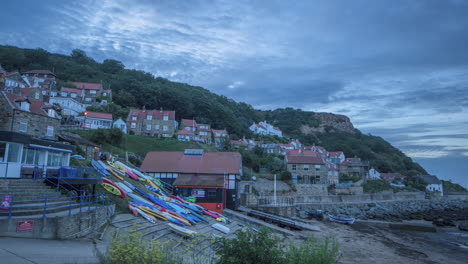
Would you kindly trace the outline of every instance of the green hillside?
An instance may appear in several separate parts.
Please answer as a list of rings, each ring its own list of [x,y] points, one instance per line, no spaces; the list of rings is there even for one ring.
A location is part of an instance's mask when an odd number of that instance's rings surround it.
[[[254,122],[265,120],[280,128],[288,136],[300,139],[304,143],[322,145],[329,151],[343,151],[348,156],[357,156],[370,160],[372,166],[382,172],[399,172],[405,175],[413,175],[417,173],[426,173],[424,169],[380,137],[376,137],[359,133],[341,133],[327,127],[327,132],[304,135],[299,128],[303,125],[314,127],[320,126],[320,121],[314,117],[314,113],[291,108],[263,111],[254,109],[250,104],[236,102],[224,96],[215,94],[204,88],[170,81],[143,71],[127,69],[121,62],[111,59],[107,59],[100,63],[87,56],[85,52],[80,50],[73,50],[69,56],[50,53],[43,49],[25,49],[9,46],[0,46],[0,64],[8,71],[18,71],[22,72],[34,69],[52,69],[60,81],[57,87],[68,86],[67,82],[75,81],[88,82],[103,82],[105,88],[111,88],[113,92],[113,104],[101,109],[114,114],[114,116],[126,118],[129,108],[133,107],[140,108],[145,105],[147,109],[157,109],[162,108],[176,111],[176,119],[193,118],[198,122],[211,124],[213,128],[221,129],[226,128],[233,138],[239,138],[243,136],[249,138],[253,136],[248,127]],[[140,139],[126,136],[126,146],[108,146],[116,151],[127,149],[143,156],[145,151],[160,147],[152,144],[168,144],[164,148],[178,148],[178,141],[168,141],[164,143],[142,143],[147,139]]]

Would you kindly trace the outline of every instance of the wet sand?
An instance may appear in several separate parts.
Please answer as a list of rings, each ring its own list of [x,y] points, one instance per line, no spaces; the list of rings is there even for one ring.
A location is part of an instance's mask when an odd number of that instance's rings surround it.
[[[309,223],[320,227],[322,231],[312,233],[318,237],[324,237],[328,236],[335,237],[340,244],[341,258],[339,262],[344,264],[353,263],[380,263],[387,264],[425,263],[464,264],[468,263],[468,232],[461,231],[456,228],[438,228],[436,233],[390,229],[387,223],[383,222],[377,223],[368,223],[358,222],[352,225],[346,225],[328,222],[312,221]],[[419,221],[420,224],[431,225],[431,222]],[[407,221],[404,223],[414,223],[417,221]]]

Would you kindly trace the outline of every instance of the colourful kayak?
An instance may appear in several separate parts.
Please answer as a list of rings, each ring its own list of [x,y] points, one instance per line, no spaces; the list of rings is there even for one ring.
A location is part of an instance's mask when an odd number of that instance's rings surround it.
[[[119,187],[116,184],[109,180],[105,178],[103,178],[103,181],[102,186],[109,192],[113,194],[122,198],[124,198],[126,197],[126,193]]]

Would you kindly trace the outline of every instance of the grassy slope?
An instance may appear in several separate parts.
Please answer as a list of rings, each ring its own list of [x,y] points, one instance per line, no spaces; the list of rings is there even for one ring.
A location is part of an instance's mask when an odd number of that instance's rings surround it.
[[[124,155],[126,151],[133,153],[143,158],[145,157],[147,152],[154,151],[182,151],[185,149],[202,148],[208,151],[217,151],[214,147],[209,145],[196,143],[197,142],[181,142],[175,139],[159,139],[150,137],[133,135],[124,135],[123,139],[121,144],[117,145],[113,145],[107,144],[101,146],[103,151],[108,151],[113,154]],[[90,131],[82,131],[72,131],[87,139],[90,139]]]

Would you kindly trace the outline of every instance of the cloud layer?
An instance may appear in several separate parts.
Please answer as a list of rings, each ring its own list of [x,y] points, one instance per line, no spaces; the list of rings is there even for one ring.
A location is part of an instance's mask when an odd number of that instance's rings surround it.
[[[31,48],[41,47],[53,52],[69,54],[71,49],[80,48],[99,61],[108,58],[120,60],[129,68],[141,69],[169,79],[202,86],[219,93],[264,109],[290,106],[315,111],[328,111],[348,115],[360,130],[382,136],[414,158],[468,157],[468,51],[468,2],[459,0],[438,1],[434,0],[356,1],[215,1],[147,1],[101,0],[65,1],[51,0],[45,1],[6,2],[1,6],[8,11],[0,17],[2,44]]]

